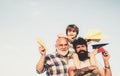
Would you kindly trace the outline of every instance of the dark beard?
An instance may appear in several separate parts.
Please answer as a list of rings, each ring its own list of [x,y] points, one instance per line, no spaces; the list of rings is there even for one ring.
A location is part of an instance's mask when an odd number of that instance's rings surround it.
[[[79,58],[79,60],[83,61],[89,58],[88,55],[88,51],[83,50],[79,50],[81,51],[77,53]]]

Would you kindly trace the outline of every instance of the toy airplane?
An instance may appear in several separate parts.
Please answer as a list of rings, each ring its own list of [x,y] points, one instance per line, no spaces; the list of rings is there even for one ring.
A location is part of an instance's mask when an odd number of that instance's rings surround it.
[[[103,35],[102,34],[99,30],[95,29],[90,29],[90,31],[89,29],[84,37],[84,39],[93,41],[98,42],[102,39],[107,38],[107,36]]]
[[[41,39],[39,38],[37,38],[37,43],[46,50],[48,50],[48,49]]]
[[[92,48],[95,49],[102,47],[106,45],[108,45],[108,43],[103,43],[101,44],[96,44],[92,45]]]

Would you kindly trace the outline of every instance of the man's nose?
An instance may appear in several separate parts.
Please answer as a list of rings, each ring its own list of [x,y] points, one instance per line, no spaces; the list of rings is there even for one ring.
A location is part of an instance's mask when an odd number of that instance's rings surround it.
[[[63,45],[62,48],[65,48],[67,46]]]
[[[78,49],[81,50],[83,50],[83,48]]]

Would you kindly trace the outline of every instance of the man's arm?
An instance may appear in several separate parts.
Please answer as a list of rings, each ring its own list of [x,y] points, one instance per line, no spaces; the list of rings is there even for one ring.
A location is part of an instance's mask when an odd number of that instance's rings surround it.
[[[98,68],[95,66],[88,66],[80,69],[76,69],[75,72],[75,76],[81,76],[85,75],[89,73],[90,73],[94,72],[92,71]]]
[[[109,56],[108,52],[104,52],[102,55],[103,57],[105,68],[105,76],[112,76],[112,73],[110,67],[109,61],[110,55]]]
[[[110,56],[107,51],[103,48],[101,48],[99,49],[105,51],[101,53],[103,54],[102,55],[104,63],[105,68],[104,71],[104,76],[112,76],[112,73],[110,67],[109,60]],[[101,70],[100,72],[102,72]],[[103,75],[102,74],[102,76],[103,76]]]
[[[38,62],[36,66],[36,70],[39,74],[40,73],[42,72],[44,68],[44,64],[46,53],[47,52],[43,49],[45,48],[39,47],[39,50],[41,54],[40,60]]]

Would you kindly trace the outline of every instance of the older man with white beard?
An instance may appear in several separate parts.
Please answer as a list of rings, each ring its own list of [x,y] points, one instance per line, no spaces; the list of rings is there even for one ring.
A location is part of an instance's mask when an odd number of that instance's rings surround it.
[[[67,58],[69,46],[68,43],[68,39],[64,37],[58,37],[58,39],[56,41],[55,48],[56,46],[56,51],[50,54],[46,55],[46,51],[44,47],[40,47],[39,50],[41,55],[40,59],[37,64],[36,67],[36,69],[38,73],[42,73],[46,71],[46,75],[49,76],[68,76],[68,56]]]

